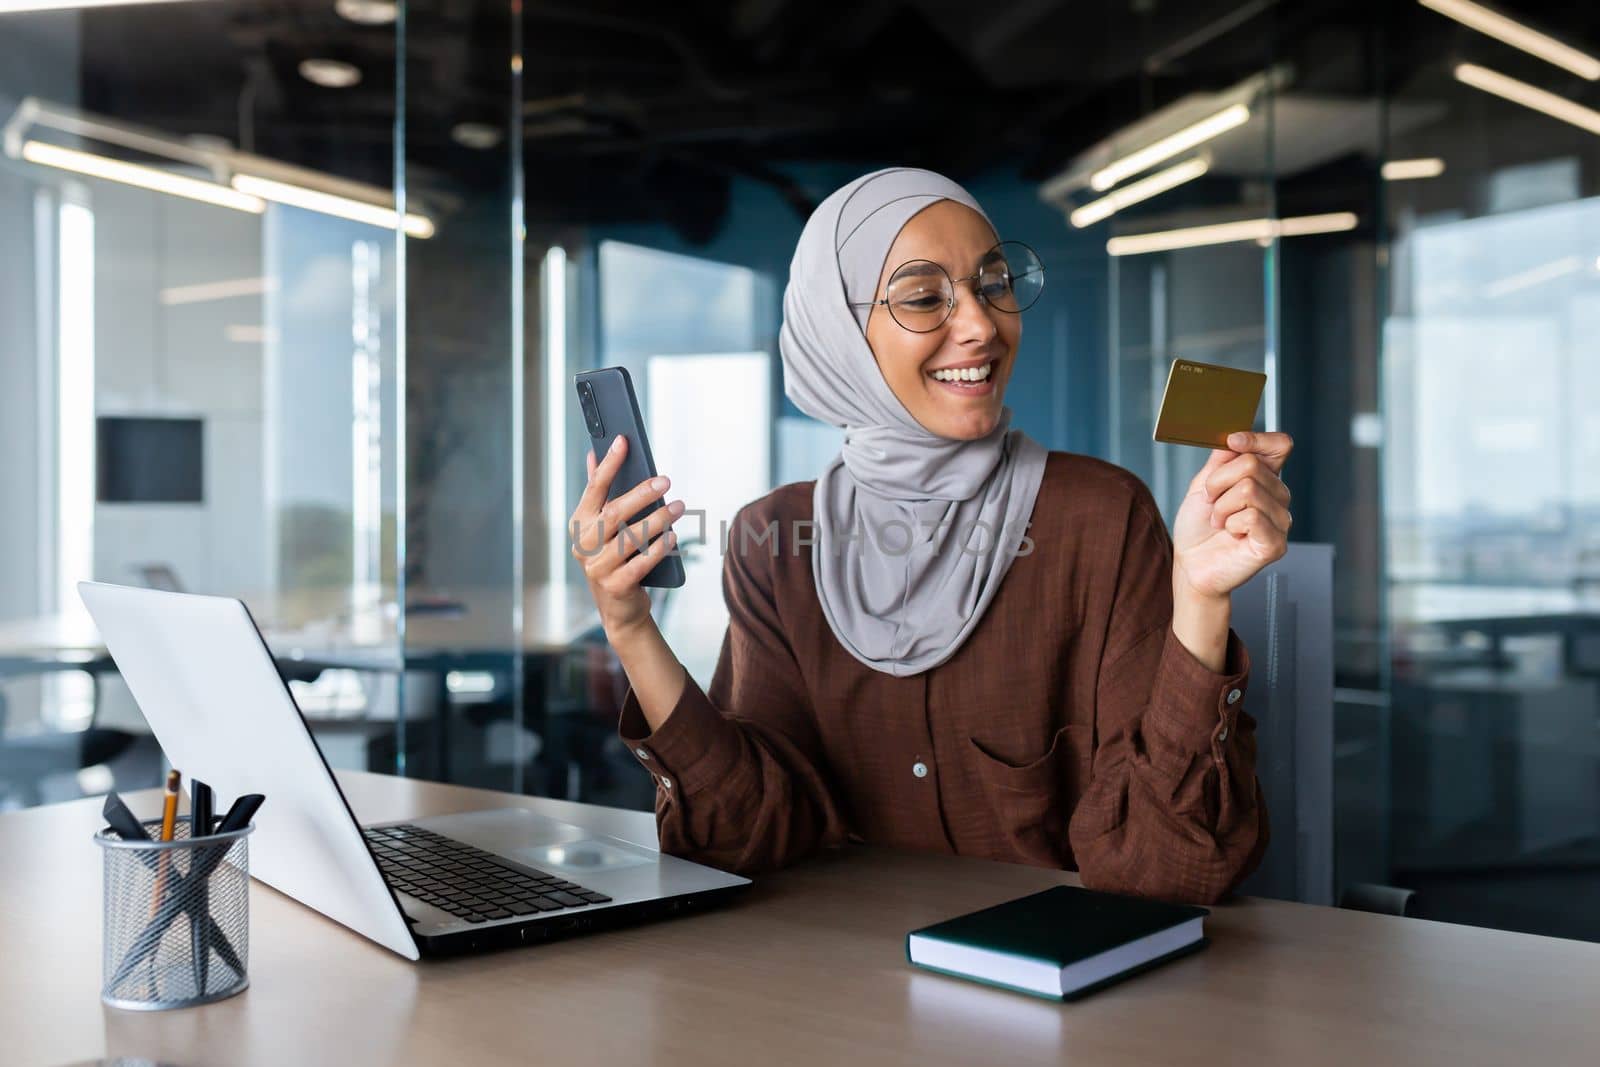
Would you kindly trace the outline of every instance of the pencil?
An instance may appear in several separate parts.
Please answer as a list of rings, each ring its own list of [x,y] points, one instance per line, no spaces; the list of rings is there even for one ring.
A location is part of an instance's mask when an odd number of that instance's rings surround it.
[[[174,838],[181,778],[180,772],[175,769],[169,772],[166,780],[160,840],[169,843]],[[160,853],[154,893],[152,898],[151,913],[152,918],[156,915],[165,892],[170,858],[166,850]]]

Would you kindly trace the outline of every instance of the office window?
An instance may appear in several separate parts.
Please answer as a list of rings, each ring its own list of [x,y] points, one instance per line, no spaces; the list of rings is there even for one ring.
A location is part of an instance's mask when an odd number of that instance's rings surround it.
[[[722,595],[722,531],[725,525],[738,538],[732,519],[741,507],[772,489],[769,456],[771,360],[765,352],[653,356],[648,360],[649,408],[647,416],[654,454],[661,469],[670,472],[675,484],[668,496],[683,499],[688,507],[705,513],[703,526],[687,514],[678,527],[680,540],[690,542],[685,551],[686,586],[674,593],[663,629],[688,671],[703,687],[709,685],[728,617]]]
[[[628,366],[639,394],[658,468],[674,480],[668,498],[683,498],[688,509],[705,511],[704,528],[689,514],[678,525],[680,539],[704,539],[685,548],[687,585],[663,595],[658,606],[664,632],[692,676],[708,685],[728,617],[721,596],[720,530],[743,505],[771,489],[773,357],[760,348],[762,300],[771,283],[749,268],[617,241],[604,241],[599,250],[602,364]]]

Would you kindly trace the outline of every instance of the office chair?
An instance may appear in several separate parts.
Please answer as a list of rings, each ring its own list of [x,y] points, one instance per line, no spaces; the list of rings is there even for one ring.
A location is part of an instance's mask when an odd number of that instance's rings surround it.
[[[0,798],[10,794],[24,807],[44,803],[44,782],[52,776],[70,774],[91,766],[109,764],[128,751],[138,739],[136,735],[122,730],[99,727],[92,718],[86,729],[73,732],[40,734],[17,737],[5,737],[5,728],[8,712],[5,693],[0,693]],[[94,711],[98,712],[98,680],[91,666],[86,668],[96,682]]]
[[[131,567],[144,586],[151,589],[173,592],[184,592],[185,590],[174,569],[169,563],[145,563]]]
[[[1271,821],[1271,841],[1259,868],[1241,885],[1240,893],[1328,905],[1334,903],[1333,763],[1334,757],[1332,595],[1333,546],[1327,544],[1291,543],[1284,557],[1261,571],[1232,594],[1232,626],[1250,652],[1251,672],[1246,708],[1257,723],[1257,772]]]
[[[1354,883],[1346,888],[1341,895],[1339,903],[1340,908],[1406,917],[1412,915],[1414,910],[1415,891],[1403,888],[1372,883]]]

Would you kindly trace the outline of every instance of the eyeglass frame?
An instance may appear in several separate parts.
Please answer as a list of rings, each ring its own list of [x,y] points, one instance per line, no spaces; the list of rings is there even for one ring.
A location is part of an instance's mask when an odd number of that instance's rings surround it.
[[[909,332],[928,333],[938,329],[948,322],[956,304],[956,286],[964,282],[975,282],[982,274],[982,267],[972,274],[959,278],[952,278],[944,267],[935,261],[919,258],[906,261],[897,266],[889,275],[890,282],[906,267],[914,263],[928,263],[937,268],[951,283],[951,296],[946,302],[945,316],[937,324],[925,330],[915,330],[901,322],[889,307],[890,318],[899,326]],[[1020,307],[1014,311],[1000,307],[987,299],[975,285],[974,295],[983,305],[1006,314],[1019,315],[1035,304],[1038,296],[1025,307]],[[1039,265],[1039,273],[1043,273],[1045,269],[1042,259],[1032,247],[1021,241],[1005,240],[998,242],[984,253],[985,257],[1003,245],[1011,244],[1019,245],[1028,251]],[[888,307],[890,300],[886,297],[862,302],[846,301],[851,308],[884,306]]]

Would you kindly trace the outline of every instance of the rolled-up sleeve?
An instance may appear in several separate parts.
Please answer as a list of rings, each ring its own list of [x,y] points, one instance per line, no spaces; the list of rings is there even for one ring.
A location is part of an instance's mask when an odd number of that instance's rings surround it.
[[[731,618],[708,692],[689,677],[669,717],[652,732],[631,688],[624,700],[618,734],[656,781],[656,813],[661,846],[667,852],[744,874],[778,868],[823,846],[844,843],[847,823],[830,784],[808,692],[772,596],[771,557],[761,546],[742,552],[730,549],[724,557],[723,590]],[[742,510],[737,521],[760,522]]]
[[[1172,542],[1147,491],[1136,497],[1128,518],[1115,600],[1096,685],[1095,738],[1090,781],[1070,819],[1069,837],[1085,886],[1180,901],[1209,902],[1220,898],[1255,868],[1268,839],[1267,817],[1255,773],[1254,720],[1243,710],[1251,665],[1246,648],[1230,628],[1222,672],[1214,672],[1194,657],[1172,631]]]

